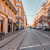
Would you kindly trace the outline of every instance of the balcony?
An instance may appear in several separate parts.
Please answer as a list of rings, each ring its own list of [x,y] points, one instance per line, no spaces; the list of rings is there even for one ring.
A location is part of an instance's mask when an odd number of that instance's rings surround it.
[[[25,20],[21,17],[17,17],[16,15],[16,18],[21,19],[24,21]]]
[[[4,0],[2,1],[6,1],[11,8],[15,11],[16,14],[17,12],[17,11],[10,1],[8,0]]]
[[[13,6],[9,0],[7,0],[7,1],[15,11],[16,13],[17,11],[14,6]]]
[[[16,0],[17,2],[21,2],[22,1]]]
[[[16,5],[18,7],[22,7],[20,5]]]
[[[42,19],[37,20],[40,22],[42,22]]]

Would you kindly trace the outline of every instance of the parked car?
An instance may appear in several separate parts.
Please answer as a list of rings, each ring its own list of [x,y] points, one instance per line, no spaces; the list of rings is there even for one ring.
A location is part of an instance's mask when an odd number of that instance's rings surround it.
[[[43,29],[44,30],[46,31],[47,29],[49,32],[50,28],[48,26],[44,26]]]
[[[36,27],[32,27],[32,29],[36,29]]]
[[[48,24],[44,24],[43,26],[43,30],[50,30],[50,26]]]
[[[37,26],[36,29],[41,30],[43,28],[41,26]]]

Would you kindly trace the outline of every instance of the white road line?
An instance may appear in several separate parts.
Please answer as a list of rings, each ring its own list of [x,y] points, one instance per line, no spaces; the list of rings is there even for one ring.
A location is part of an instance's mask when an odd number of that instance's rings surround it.
[[[39,43],[38,45],[34,45],[30,46],[22,47],[19,49],[24,49],[29,48],[41,46]],[[47,45],[50,45],[50,43],[41,44],[44,46]]]
[[[41,44],[44,46],[47,45],[50,45],[50,43]]]
[[[41,46],[39,45],[33,45],[31,46],[22,47],[19,49],[24,49],[34,47]]]

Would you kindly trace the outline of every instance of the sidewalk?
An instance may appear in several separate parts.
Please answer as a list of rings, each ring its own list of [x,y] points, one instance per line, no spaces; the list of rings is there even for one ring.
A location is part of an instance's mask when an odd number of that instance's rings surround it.
[[[21,45],[26,35],[25,30],[24,31],[20,31],[18,34],[15,34],[1,42],[0,42],[0,50],[18,50],[20,46]],[[12,40],[11,39],[12,39]],[[11,40],[11,41],[10,40]],[[9,42],[8,41],[9,41]]]
[[[0,48],[1,48],[8,43],[20,35],[23,31],[24,30],[20,30],[12,33],[6,34],[7,35],[3,36],[3,40],[1,41],[0,42]]]
[[[2,40],[1,39],[0,37],[0,41],[1,41],[13,35],[19,32],[20,31],[22,30],[17,30],[19,31],[16,31],[3,35]]]

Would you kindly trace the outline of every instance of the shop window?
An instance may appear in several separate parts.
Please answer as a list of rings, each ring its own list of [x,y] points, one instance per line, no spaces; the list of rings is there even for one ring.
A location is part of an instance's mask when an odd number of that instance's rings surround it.
[[[0,11],[1,9],[1,0],[0,2]]]
[[[6,14],[6,6],[4,6],[4,11]]]

